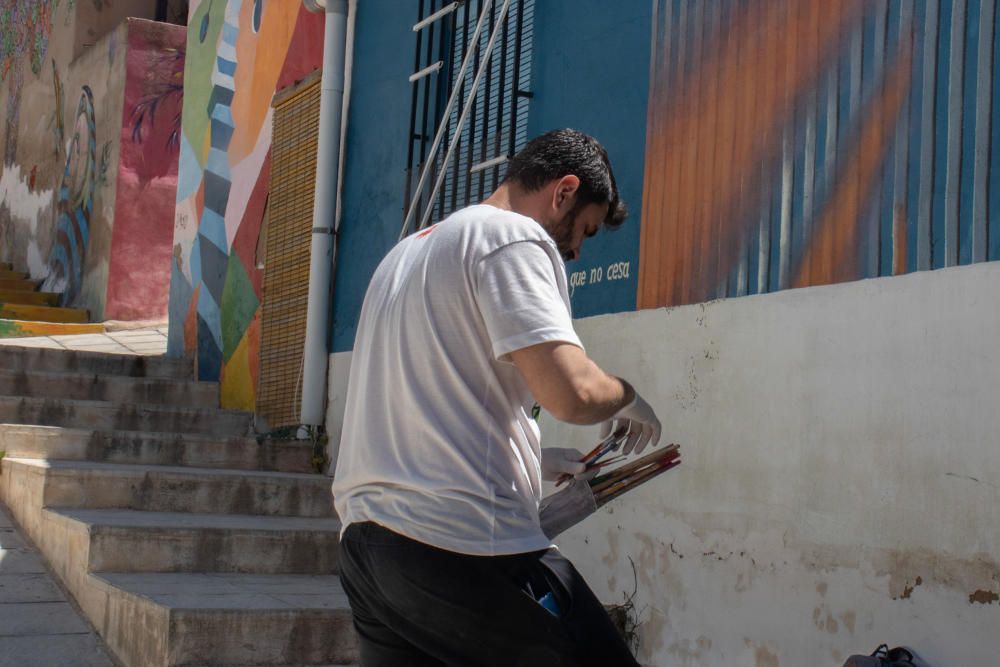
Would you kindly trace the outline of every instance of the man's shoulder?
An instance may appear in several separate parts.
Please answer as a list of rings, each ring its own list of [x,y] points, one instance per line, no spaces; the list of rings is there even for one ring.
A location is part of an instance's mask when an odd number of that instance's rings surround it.
[[[483,254],[488,254],[502,247],[515,243],[526,241],[553,244],[546,231],[532,218],[513,212],[486,205],[476,205],[465,208],[451,216],[446,222],[454,226],[454,231],[461,233],[467,240],[470,245]]]

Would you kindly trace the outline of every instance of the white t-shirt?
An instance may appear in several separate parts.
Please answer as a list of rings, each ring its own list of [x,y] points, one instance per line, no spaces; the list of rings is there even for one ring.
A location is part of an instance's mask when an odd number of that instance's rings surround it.
[[[572,326],[565,268],[556,246],[542,227],[531,218],[483,204],[464,209],[399,243],[378,266],[366,294],[353,353],[341,443],[333,487],[336,508],[345,528],[352,522],[372,521],[413,539],[454,552],[479,555],[513,554],[548,548],[552,544],[540,530],[538,515],[541,487],[539,430],[530,413],[535,401],[515,366],[509,360],[509,352],[543,342],[559,340],[583,347]]]

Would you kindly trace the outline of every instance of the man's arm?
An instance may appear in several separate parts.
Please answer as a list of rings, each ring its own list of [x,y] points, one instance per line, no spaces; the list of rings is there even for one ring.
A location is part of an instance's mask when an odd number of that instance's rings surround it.
[[[520,372],[536,401],[558,420],[575,424],[586,425],[598,423],[609,419],[634,400],[635,392],[627,382],[606,373],[593,362],[580,347],[569,343],[553,341],[534,345],[510,352],[511,359]]]

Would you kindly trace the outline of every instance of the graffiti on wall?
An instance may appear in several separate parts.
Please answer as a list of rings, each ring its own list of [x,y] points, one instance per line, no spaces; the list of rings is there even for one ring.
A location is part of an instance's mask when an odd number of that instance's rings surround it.
[[[36,77],[41,73],[51,36],[53,15],[61,0],[1,0],[0,5],[0,73],[0,81],[6,82],[9,90],[6,113],[6,123],[7,127],[4,150],[4,165],[14,163],[17,147],[17,130],[20,117],[21,98],[26,65]]]
[[[987,259],[987,196],[991,179],[990,151],[995,53],[993,0],[968,5],[964,0],[727,0],[723,2],[662,0],[656,2],[637,305],[645,308],[889,275]]]
[[[102,173],[107,167],[97,162],[97,132],[93,94],[89,86],[84,86],[77,108],[74,135],[68,148],[58,195],[56,213],[56,235],[49,259],[49,274],[44,283],[44,290],[62,293],[61,304],[71,303],[79,293],[83,283],[83,271],[87,248],[89,244],[94,210],[94,196]]]
[[[256,266],[255,251],[264,214],[270,165],[271,101],[275,91],[305,76],[321,64],[323,15],[308,13],[300,3],[257,3],[250,0],[205,0],[191,5],[184,79],[184,93],[171,285],[169,353],[193,355],[200,380],[220,381],[223,406],[253,409],[259,364],[261,272]]]

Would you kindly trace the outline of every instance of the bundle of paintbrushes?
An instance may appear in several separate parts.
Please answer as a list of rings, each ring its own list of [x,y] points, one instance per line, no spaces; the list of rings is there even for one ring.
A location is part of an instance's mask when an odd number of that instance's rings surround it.
[[[671,444],[647,455],[602,474],[596,475],[590,482],[598,507],[680,464],[679,444]],[[602,468],[625,461],[628,457],[624,454],[603,460],[605,456],[618,452],[627,437],[627,432],[622,428],[607,437],[581,459],[588,471]],[[569,480],[571,476],[565,475],[557,481],[557,486]]]
[[[557,481],[557,487],[570,480],[566,488],[543,499],[539,507],[540,524],[545,535],[552,539],[593,513],[599,507],[680,464],[679,445],[671,444],[616,468],[602,473],[588,481],[565,475]],[[619,451],[628,436],[624,430],[619,430],[602,441],[589,453],[581,459],[591,471],[601,469],[629,458],[625,455],[606,457]]]
[[[590,486],[599,507],[661,474],[681,464],[679,445],[671,444],[665,447],[608,472],[597,476],[590,481]],[[599,463],[592,467],[600,467]]]

